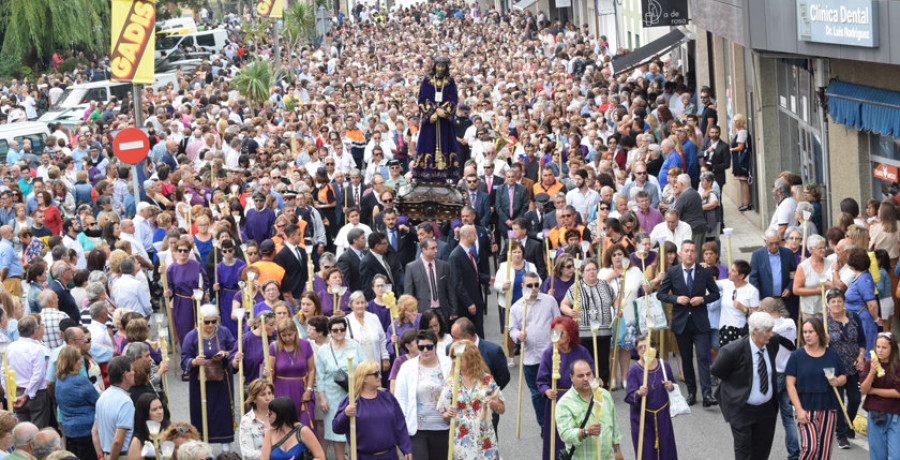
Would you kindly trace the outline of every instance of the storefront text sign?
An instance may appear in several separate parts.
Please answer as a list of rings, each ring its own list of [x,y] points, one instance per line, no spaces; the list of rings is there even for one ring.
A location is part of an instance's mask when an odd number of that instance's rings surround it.
[[[865,47],[878,47],[877,4],[876,0],[796,0],[798,39],[802,41]]]
[[[890,182],[898,182],[898,167],[885,164],[878,164],[873,171],[873,175],[875,178]]]

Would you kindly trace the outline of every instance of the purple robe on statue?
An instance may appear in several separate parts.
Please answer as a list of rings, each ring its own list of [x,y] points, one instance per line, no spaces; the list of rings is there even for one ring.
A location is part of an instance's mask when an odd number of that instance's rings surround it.
[[[654,370],[649,371],[647,385],[648,389],[643,444],[643,457],[648,459],[661,460],[678,460],[674,431],[670,415],[668,394],[663,384],[663,372],[658,365]],[[631,405],[630,414],[632,440],[635,451],[637,453],[640,432],[641,398],[636,397],[635,391],[642,386],[644,369],[639,363],[635,363],[630,368],[627,375],[627,390],[625,398],[625,402]],[[664,362],[667,377],[671,378],[672,371],[668,363]]]
[[[358,397],[356,404],[357,408],[356,425],[358,460],[398,460],[397,447],[405,454],[412,452],[411,442],[408,432],[404,415],[397,400],[387,391],[379,390],[375,398],[369,399]],[[332,424],[333,431],[338,434],[346,434],[349,445],[350,419],[344,415],[344,409],[349,405],[349,397],[344,397],[339,404],[338,409]]]
[[[243,260],[236,259],[234,265],[229,266],[222,262],[218,264],[218,278],[221,290],[219,305],[221,321],[222,325],[228,329],[235,338],[237,335],[237,322],[231,318],[232,304],[235,294],[239,292],[239,287],[238,282],[241,280],[240,275],[242,271],[247,265]]]
[[[299,339],[299,350],[288,352],[284,350],[277,351],[276,343],[270,343],[269,348],[270,357],[274,357],[274,397],[286,396],[295,401],[297,408],[299,421],[308,426],[315,431],[314,415],[315,411],[315,393],[311,392],[310,401],[303,402],[303,395],[307,387],[313,387],[315,382],[309,379],[307,363],[307,359],[315,357],[311,346],[307,340]]]
[[[184,264],[174,263],[167,268],[167,276],[168,288],[173,294],[171,304],[173,319],[179,341],[183,344],[187,333],[196,328],[196,304],[192,298],[193,292],[199,285],[199,277],[203,276],[203,288],[210,286],[208,275],[198,261],[190,259]]]
[[[568,353],[560,352],[560,364],[559,371],[560,377],[557,381],[557,401],[570,389],[572,384],[569,372],[570,365],[575,361],[582,359],[590,363],[592,370],[594,366],[594,361],[588,349],[576,343],[575,347]],[[536,381],[539,391],[543,394],[552,389],[552,362],[553,348],[551,344],[542,354]],[[550,431],[551,399],[545,401],[544,414],[545,426],[543,430],[543,460],[550,460]],[[565,443],[560,439],[558,429],[555,434],[556,439],[555,450],[565,448]]]
[[[458,148],[453,120],[458,102],[457,86],[452,78],[448,77],[432,80],[433,76],[426,76],[421,82],[418,98],[418,104],[421,121],[415,156],[410,162],[410,168],[414,179],[421,182],[445,182],[450,179],[455,183],[460,177],[461,168],[459,163]],[[431,122],[431,117],[440,107],[446,114],[435,122]]]
[[[222,443],[229,444],[234,441],[235,428],[234,413],[234,391],[230,358],[219,361],[214,361],[209,365],[221,365],[225,368],[224,379],[220,381],[206,381],[207,416],[209,432],[208,438],[210,443]],[[192,367],[192,360],[201,353],[201,349],[198,345],[198,329],[192,329],[186,336],[182,343],[181,366],[184,371],[190,373],[189,396],[191,424],[195,426],[203,437],[199,367]],[[210,338],[202,338],[202,354],[209,359],[220,351],[230,352],[235,346],[235,339],[225,327],[217,326],[215,335]]]

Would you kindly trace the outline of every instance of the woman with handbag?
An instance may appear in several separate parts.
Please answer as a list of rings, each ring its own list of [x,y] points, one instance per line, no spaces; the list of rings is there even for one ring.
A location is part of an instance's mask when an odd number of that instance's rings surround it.
[[[636,346],[640,359],[628,370],[625,402],[631,405],[630,415],[632,439],[635,451],[637,453],[640,434],[640,426],[642,399],[647,398],[643,443],[643,454],[648,458],[660,460],[678,460],[674,432],[669,409],[669,391],[675,388],[671,380],[672,370],[668,363],[655,358],[646,363],[645,351],[648,346],[654,347],[658,346],[646,333],[636,339]],[[643,380],[645,368],[649,369],[646,385]]]
[[[235,433],[232,370],[228,360],[229,352],[235,347],[235,340],[227,328],[218,325],[218,310],[214,305],[206,304],[199,309],[203,321],[201,326],[188,332],[182,345],[181,366],[184,372],[189,375],[191,425],[203,429],[200,391],[199,366],[205,366],[206,404],[209,443],[232,444]]]
[[[297,410],[293,400],[287,397],[280,397],[273,400],[269,405],[270,421],[271,427],[265,435],[262,450],[261,460],[326,460],[325,451],[319,443],[314,432],[309,427],[298,421],[297,416]],[[341,456],[337,458],[345,458]]]
[[[316,388],[318,399],[318,404],[324,412],[324,439],[333,443],[336,458],[343,459],[345,454],[346,440],[344,436],[335,433],[331,427],[338,408],[339,403],[348,393],[348,365],[347,358],[352,356],[355,363],[361,363],[366,359],[362,349],[357,342],[347,339],[347,331],[348,327],[346,318],[339,317],[329,320],[329,328],[331,339],[329,344],[320,348],[315,358],[316,378]]]
[[[876,338],[874,351],[876,356],[866,362],[860,374],[862,393],[867,395],[863,408],[867,411],[868,417],[867,431],[870,455],[873,459],[896,458],[900,453],[900,389],[900,352],[898,352],[898,343],[891,333],[879,333]]]
[[[863,369],[866,359],[866,338],[860,318],[857,314],[845,309],[845,303],[844,294],[838,289],[831,289],[826,294],[826,300],[828,307],[828,317],[826,334],[828,338],[828,347],[837,352],[841,359],[846,375],[847,383],[838,389],[842,399],[846,396],[847,400],[845,408],[851,420],[855,419],[861,400],[859,371]],[[852,437],[853,429],[849,427],[843,417],[838,417],[836,430],[838,445],[842,449],[849,448],[848,437]]]

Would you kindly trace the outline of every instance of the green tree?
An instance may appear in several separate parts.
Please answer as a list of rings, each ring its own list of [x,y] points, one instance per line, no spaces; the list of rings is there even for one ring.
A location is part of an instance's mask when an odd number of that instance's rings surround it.
[[[3,55],[18,59],[25,64],[31,64],[48,59],[54,52],[67,50],[73,47],[92,53],[107,53],[110,47],[110,5],[108,0],[29,0],[25,1],[0,1],[0,33],[3,37],[1,49]]]
[[[274,84],[274,71],[270,62],[262,59],[257,59],[244,67],[233,79],[232,84],[237,90],[247,101],[251,108],[251,112],[255,112],[256,108],[260,107],[263,102],[267,100],[270,94],[270,90]]]
[[[296,49],[302,44],[311,43],[315,38],[315,14],[316,4],[302,2],[298,2],[289,7],[285,8],[284,15],[284,36],[288,44],[288,49]]]

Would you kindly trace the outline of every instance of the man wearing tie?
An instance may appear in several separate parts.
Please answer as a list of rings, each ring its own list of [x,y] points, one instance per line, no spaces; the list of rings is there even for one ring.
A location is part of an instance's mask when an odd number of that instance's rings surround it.
[[[347,232],[347,239],[349,243],[349,247],[338,259],[336,263],[337,268],[341,271],[346,281],[351,292],[364,289],[360,275],[360,265],[366,245],[366,240],[365,231],[360,228],[353,228]]]
[[[361,201],[363,193],[366,189],[366,185],[362,181],[362,177],[359,170],[354,168],[349,173],[350,183],[347,187],[348,198],[347,201],[347,207],[344,212],[348,213],[350,208],[355,208],[360,209]]]
[[[302,230],[297,224],[288,224],[285,228],[284,232],[287,237],[284,243],[284,247],[275,255],[274,262],[286,271],[282,281],[281,288],[283,294],[286,300],[296,305],[295,299],[299,299],[302,294],[306,289],[306,284],[308,280],[307,257],[306,251],[300,247],[304,235]]]
[[[485,192],[479,190],[480,182],[476,174],[470,174],[465,177],[466,193],[469,205],[475,210],[478,223],[483,227],[488,227],[491,218],[490,201],[489,195]]]
[[[719,350],[719,354],[711,369],[712,374],[722,380],[718,390],[723,417],[731,426],[735,460],[761,460],[768,459],[772,445],[778,411],[778,399],[775,366],[778,347],[777,341],[772,341],[773,336],[774,320],[770,314],[763,312],[755,312],[749,317],[748,324],[750,335],[728,344]]]
[[[401,270],[399,266],[394,263],[390,263],[385,256],[388,251],[388,240],[384,233],[374,232],[369,235],[368,240],[369,250],[363,257],[360,263],[360,280],[367,300],[372,300],[375,295],[372,289],[372,281],[376,275],[381,274],[388,278],[388,282],[393,286],[393,290],[398,296],[403,293]]]
[[[438,247],[436,240],[432,238],[424,238],[419,243],[421,257],[407,265],[405,272],[405,293],[418,298],[418,311],[422,313],[430,309],[435,311],[442,316],[445,324],[449,324],[451,319],[455,319],[457,315],[455,287],[451,283],[451,272],[449,263],[442,260],[437,259]]]
[[[485,308],[485,300],[481,286],[490,282],[490,274],[479,271],[476,261],[475,246],[477,231],[473,225],[462,225],[459,234],[459,243],[450,255],[451,272],[458,298],[458,315],[468,317],[475,326],[476,332],[479,337],[484,337],[483,321]]]
[[[719,404],[712,394],[709,365],[710,340],[709,335],[710,328],[707,305],[720,297],[718,286],[708,270],[696,264],[697,250],[695,243],[690,240],[684,240],[679,254],[683,264],[669,268],[656,296],[661,302],[673,304],[671,327],[683,358],[683,367],[685,380],[688,390],[688,405],[696,405],[696,393],[697,387],[692,356],[692,351],[695,347],[704,407]]]
[[[517,176],[514,170],[509,170],[506,174],[505,184],[498,189],[495,200],[495,208],[497,215],[497,230],[502,238],[505,238],[507,232],[510,228],[513,219],[523,216],[528,209],[529,202],[527,189],[523,185],[517,184]]]

